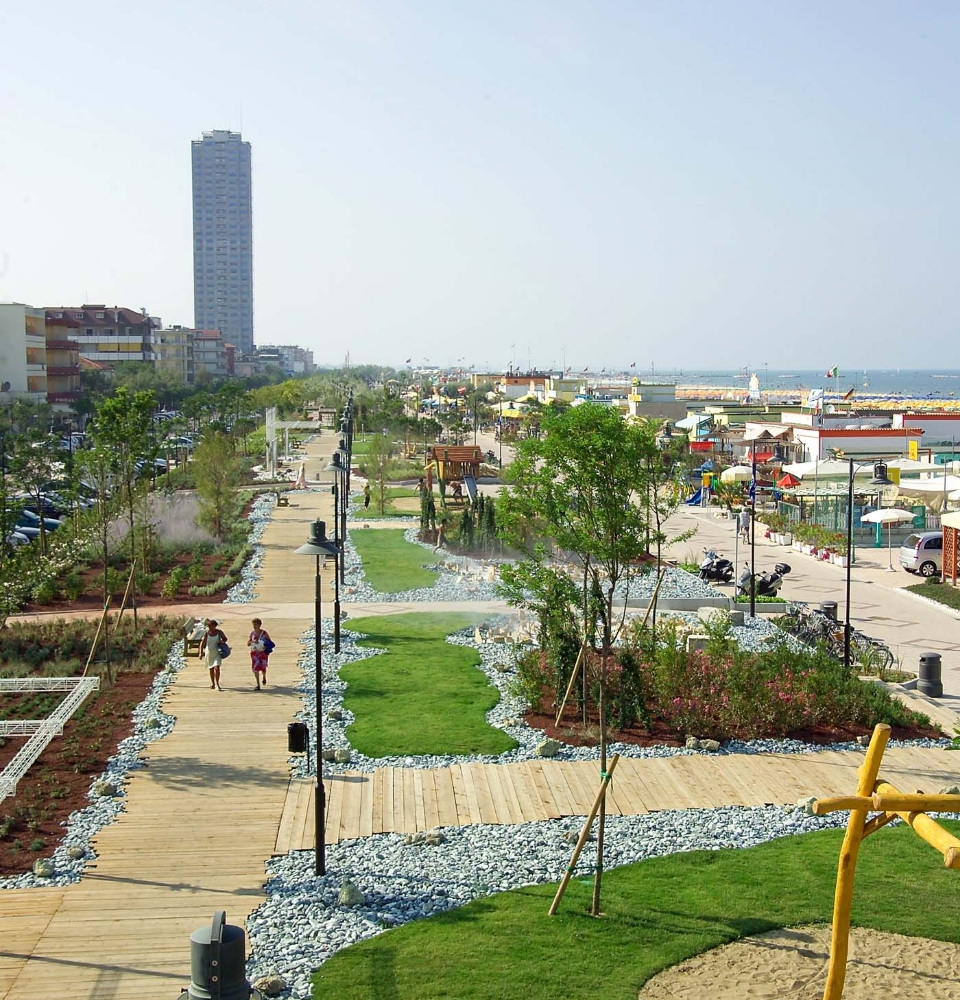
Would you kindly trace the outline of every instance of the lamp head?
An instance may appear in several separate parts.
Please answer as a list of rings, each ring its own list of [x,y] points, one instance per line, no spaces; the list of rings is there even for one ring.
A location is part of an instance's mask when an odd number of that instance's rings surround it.
[[[879,462],[874,464],[874,478],[870,481],[870,485],[877,486],[882,486],[893,485],[893,481],[887,476],[887,463]]]
[[[299,547],[294,553],[299,554],[324,556],[337,554],[337,547],[333,542],[327,539],[325,529],[325,523],[322,519],[318,519],[312,523],[310,536],[306,544]]]

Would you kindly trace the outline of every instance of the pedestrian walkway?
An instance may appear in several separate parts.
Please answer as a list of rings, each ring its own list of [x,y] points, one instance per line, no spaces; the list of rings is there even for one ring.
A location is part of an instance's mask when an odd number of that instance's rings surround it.
[[[346,772],[325,779],[327,810],[325,842],[330,844],[378,833],[413,833],[441,826],[518,823],[589,814],[601,782],[598,761],[565,762],[537,760],[510,764],[464,763],[441,769],[383,768],[370,772]],[[620,758],[606,798],[608,815],[639,815],[656,811],[727,806],[788,805],[806,797],[844,795],[855,785],[862,754],[836,751],[807,754],[725,755],[688,755],[660,758]],[[898,787],[936,792],[958,782],[956,754],[946,750],[892,747],[884,755],[884,775]],[[291,781],[280,824],[275,853],[314,848],[313,780],[297,779]]]
[[[314,620],[315,559],[294,554],[318,516],[332,523],[331,494],[325,489],[292,493],[289,506],[278,508],[262,540],[266,551],[255,604],[177,608],[177,613],[215,614],[237,651],[224,667],[223,692],[212,691],[202,662],[192,658],[170,689],[162,708],[178,720],[172,734],[146,748],[143,767],[125,785],[126,812],[93,839],[97,855],[80,882],[62,889],[12,890],[0,892],[0,1000],[127,1000],[168,1000],[189,982],[189,935],[221,908],[239,925],[264,898],[265,862],[277,851],[312,847],[312,781],[290,781],[285,729],[300,711],[300,637]],[[597,762],[535,761],[519,764],[462,764],[441,770],[391,769],[331,776],[324,782],[328,792],[327,838],[330,842],[384,831],[411,832],[440,825],[516,822],[586,814],[597,791]],[[607,804],[611,813],[636,814],[660,809],[792,802],[804,796],[847,792],[860,754],[689,756],[647,760],[621,759]],[[896,748],[888,751],[884,768],[905,788],[935,790],[956,782],[954,758],[943,751]],[[255,692],[244,643],[253,616],[260,617],[276,643],[265,692]],[[506,612],[503,602],[345,604],[350,616],[433,610]],[[315,483],[335,442],[331,436],[309,443],[306,480]],[[332,593],[332,567],[321,570],[324,602]]]

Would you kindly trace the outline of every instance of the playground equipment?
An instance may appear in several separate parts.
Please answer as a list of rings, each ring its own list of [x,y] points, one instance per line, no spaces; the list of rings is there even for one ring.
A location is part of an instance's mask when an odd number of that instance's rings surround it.
[[[814,800],[811,811],[817,816],[840,810],[850,810],[850,816],[840,854],[835,894],[830,957],[824,1000],[840,1000],[845,980],[853,887],[857,860],[861,841],[898,817],[908,824],[916,834],[943,854],[945,867],[960,870],[960,841],[928,816],[926,811],[960,812],[960,794],[905,794],[878,777],[884,750],[890,736],[890,726],[880,723],[874,729],[864,762],[858,771],[859,779],[856,795]],[[867,812],[876,811],[877,815],[867,821]]]
[[[479,476],[483,457],[482,450],[477,446],[435,446],[428,453],[426,467],[426,471],[431,478],[435,474],[441,486],[441,502],[443,506],[462,506],[466,499],[462,494],[465,486],[470,501],[476,501],[477,489],[476,481]],[[447,487],[453,487],[453,492],[447,493]]]

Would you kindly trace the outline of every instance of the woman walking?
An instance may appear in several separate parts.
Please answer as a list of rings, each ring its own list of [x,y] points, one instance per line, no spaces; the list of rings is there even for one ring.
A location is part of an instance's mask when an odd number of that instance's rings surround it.
[[[266,687],[266,674],[269,655],[275,645],[269,635],[262,627],[262,621],[256,617],[252,622],[253,629],[247,642],[251,652],[251,664],[256,684],[256,690],[261,690],[261,686]]]
[[[210,687],[222,691],[220,684],[220,676],[222,661],[222,647],[227,644],[227,636],[219,629],[217,620],[207,618],[204,623],[208,629],[201,640],[200,649],[200,655],[205,657],[211,680]]]

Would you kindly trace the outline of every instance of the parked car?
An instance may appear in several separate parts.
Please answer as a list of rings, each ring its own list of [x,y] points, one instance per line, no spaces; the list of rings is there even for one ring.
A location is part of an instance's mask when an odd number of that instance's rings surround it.
[[[914,573],[918,572],[923,576],[929,578],[941,572],[942,564],[943,532],[938,530],[910,534],[901,546],[899,559],[901,566],[909,572]]]
[[[30,540],[19,528],[8,532],[5,540],[8,548],[15,549],[23,545],[29,544]]]
[[[23,527],[34,529],[39,533],[41,522],[41,517],[33,511],[28,509],[23,509],[19,515],[16,524],[16,530],[22,530]],[[62,521],[58,519],[49,517],[42,517],[43,527],[47,532],[54,531],[62,525]]]

